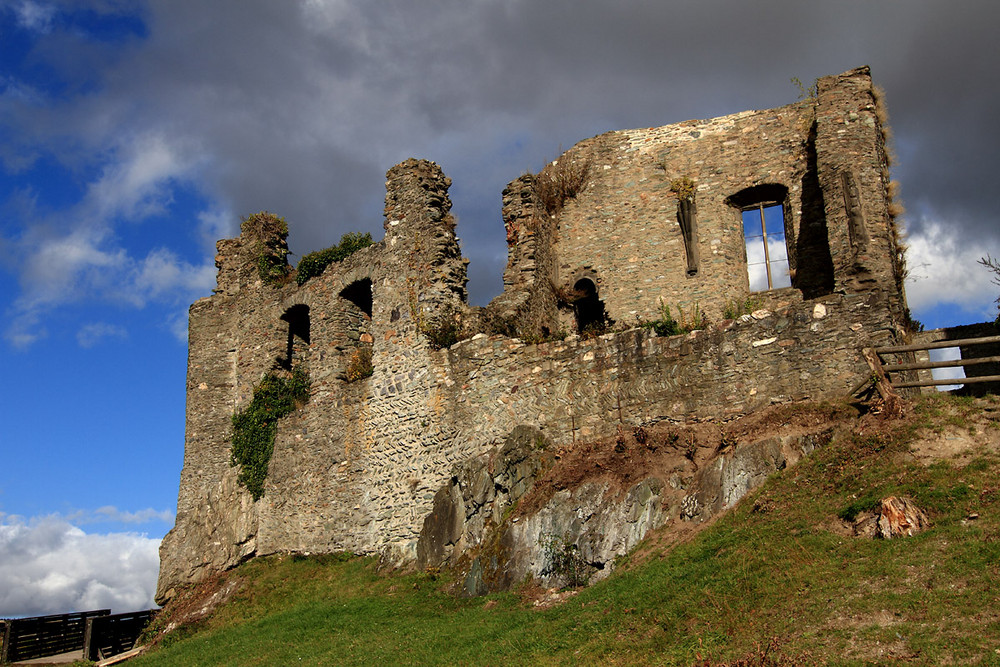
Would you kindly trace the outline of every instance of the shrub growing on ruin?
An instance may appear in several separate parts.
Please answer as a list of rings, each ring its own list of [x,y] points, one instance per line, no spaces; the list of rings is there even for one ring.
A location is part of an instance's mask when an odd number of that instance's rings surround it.
[[[706,329],[711,325],[711,321],[707,314],[700,308],[700,304],[696,302],[693,307],[690,314],[690,318],[685,314],[681,306],[678,305],[679,326],[682,333],[688,333],[692,331]]]
[[[1000,286],[1000,260],[992,258],[988,253],[986,256],[979,259],[978,263],[985,267],[994,273],[992,281],[995,285]],[[1000,326],[1000,296],[995,300],[998,305],[998,314],[996,320],[997,326]]]
[[[373,245],[373,240],[370,233],[350,232],[341,237],[339,244],[326,249],[307,254],[301,258],[297,267],[296,284],[301,285],[311,278],[322,274],[325,269],[332,263],[342,261],[358,250]]]
[[[500,335],[510,338],[519,337],[519,329],[517,316],[511,315],[507,315],[499,313],[493,310],[487,309],[483,317],[483,331],[489,335]]]
[[[549,215],[555,215],[562,209],[567,199],[575,197],[583,189],[590,171],[590,160],[571,160],[565,156],[549,164],[535,177],[534,184],[535,193],[539,201]]]
[[[372,357],[372,346],[363,343],[352,352],[347,364],[345,371],[345,378],[347,382],[354,382],[372,376],[374,371],[374,367]]]
[[[445,319],[436,325],[425,325],[421,330],[427,337],[432,348],[438,350],[449,347],[457,342],[461,339],[461,326],[452,319]]]
[[[649,321],[638,320],[639,326],[652,331],[659,336],[669,336],[689,333],[693,331],[706,329],[711,325],[711,321],[705,312],[701,310],[700,305],[695,303],[689,316],[685,314],[681,306],[677,306],[679,320],[674,318],[668,305],[661,300],[659,307],[660,315],[657,319]]]
[[[551,534],[543,537],[542,548],[547,564],[542,571],[542,575],[551,575],[557,577],[563,581],[567,587],[574,588],[585,586],[589,582],[591,571],[591,566],[583,557],[577,544]]]
[[[253,239],[256,258],[256,271],[264,284],[279,285],[283,283],[288,273],[287,257],[288,253],[286,240],[288,233],[288,226],[284,218],[266,211],[262,211],[243,219],[241,226],[241,234]]]
[[[673,180],[670,184],[670,190],[680,199],[693,200],[696,189],[694,181],[688,177],[684,176]]]
[[[660,317],[654,320],[641,322],[642,327],[652,331],[658,336],[670,336],[682,333],[680,325],[672,316],[669,306],[661,301],[660,306]]]
[[[733,300],[727,300],[723,312],[723,318],[732,320],[751,313],[764,307],[764,301],[762,297],[751,295],[741,301]]]
[[[258,500],[264,493],[264,483],[273,449],[278,420],[294,411],[302,403],[309,399],[309,375],[300,365],[287,378],[275,373],[267,373],[256,388],[250,404],[232,416],[231,465],[239,465],[238,480],[251,494],[254,500]]]

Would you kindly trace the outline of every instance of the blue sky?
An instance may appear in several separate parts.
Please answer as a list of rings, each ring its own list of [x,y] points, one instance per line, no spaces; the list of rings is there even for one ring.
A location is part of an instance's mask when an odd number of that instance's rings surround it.
[[[346,231],[369,231],[380,239],[384,171],[410,155],[436,160],[453,180],[452,196],[470,269],[472,301],[483,304],[498,292],[506,250],[499,210],[503,185],[582,139],[613,129],[653,126],[794,102],[798,93],[791,77],[806,81],[868,63],[887,96],[898,158],[893,169],[908,210],[911,308],[928,327],[993,319],[997,289],[976,259],[1000,253],[1000,230],[992,196],[1000,146],[995,119],[1000,49],[991,32],[999,11],[988,2],[696,2],[553,0],[382,2],[335,0],[189,2],[181,0],[0,0],[0,357],[4,381],[0,385],[0,617],[109,605],[121,612],[149,605],[155,580],[156,546],[173,521],[183,451],[186,307],[214,287],[214,241],[236,233],[240,217],[266,208],[289,219],[291,249],[299,254],[331,245]],[[56,583],[52,571],[71,572]]]

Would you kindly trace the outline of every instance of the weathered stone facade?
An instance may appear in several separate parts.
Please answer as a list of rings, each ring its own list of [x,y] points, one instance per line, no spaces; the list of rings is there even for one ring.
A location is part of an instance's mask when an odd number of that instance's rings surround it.
[[[239,238],[219,242],[217,291],[190,308],[187,431],[176,526],[162,542],[158,600],[171,598],[174,589],[255,555],[284,551],[380,553],[395,563],[417,562],[419,535],[439,490],[448,486],[464,463],[490,454],[518,427],[533,427],[556,448],[614,433],[617,425],[734,416],[777,402],[843,395],[869,372],[857,349],[899,340],[906,311],[889,202],[883,130],[868,70],[864,68],[819,80],[817,97],[784,107],[650,129],[613,132],[582,142],[560,157],[553,171],[572,163],[587,167],[582,186],[554,207],[541,200],[533,176],[518,178],[504,191],[503,210],[510,250],[503,294],[484,310],[466,305],[466,274],[449,208],[448,180],[434,163],[409,159],[388,171],[384,238],[304,283],[267,284],[256,269],[266,230],[245,229]],[[263,497],[254,502],[230,465],[230,416],[248,403],[264,373],[304,364],[311,374],[310,402],[280,422]],[[723,320],[727,304],[742,302],[750,293],[741,211],[764,197],[782,204],[791,287],[759,293],[759,308],[734,320]],[[715,324],[683,336],[660,337],[634,324],[659,317],[661,303],[692,311],[696,305]],[[555,332],[578,328],[584,306],[617,324],[602,335],[550,339]],[[426,333],[454,322],[477,334],[439,351],[432,348]],[[372,349],[373,375],[349,383],[347,369],[358,348]],[[674,182],[688,178],[695,190],[684,212]]]

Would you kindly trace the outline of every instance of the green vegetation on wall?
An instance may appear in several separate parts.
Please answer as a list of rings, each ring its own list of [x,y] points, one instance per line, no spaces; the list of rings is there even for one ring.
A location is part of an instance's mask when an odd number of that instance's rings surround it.
[[[736,319],[744,315],[750,314],[755,311],[764,308],[765,304],[763,297],[755,295],[749,295],[741,301],[737,300],[727,300],[724,307],[723,314],[723,319]]]
[[[342,261],[358,250],[373,245],[373,240],[370,233],[350,232],[342,236],[338,245],[322,250],[307,254],[302,257],[297,267],[296,283],[301,285],[311,278],[322,274],[326,267],[335,262]]]
[[[257,236],[255,249],[257,274],[265,284],[274,285],[282,284],[288,272],[287,256],[288,254],[286,241],[288,233],[288,227],[285,219],[266,211],[262,211],[245,218],[241,225],[241,233]]]
[[[651,330],[658,336],[670,336],[689,333],[693,331],[706,329],[712,323],[697,302],[692,306],[690,317],[686,315],[680,305],[677,306],[679,321],[673,317],[669,306],[661,300],[659,307],[661,317],[650,321],[639,321],[639,325],[647,330]]]
[[[673,180],[670,184],[670,190],[680,199],[685,199],[689,201],[693,201],[695,195],[696,189],[694,181],[688,177],[684,176]]]
[[[264,483],[273,449],[278,420],[294,411],[298,405],[309,399],[309,375],[300,365],[294,369],[289,379],[274,373],[267,374],[256,388],[250,404],[232,416],[231,464],[240,466],[238,480],[251,494],[254,500],[258,500],[264,493]]]
[[[367,344],[361,344],[350,355],[345,373],[345,378],[347,382],[353,382],[373,376],[374,368],[372,357],[372,346]]]

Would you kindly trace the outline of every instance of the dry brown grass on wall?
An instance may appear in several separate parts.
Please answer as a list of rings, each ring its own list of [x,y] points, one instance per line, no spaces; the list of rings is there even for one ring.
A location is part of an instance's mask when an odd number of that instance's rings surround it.
[[[561,210],[565,203],[566,199],[574,197],[581,191],[585,185],[590,172],[591,164],[589,159],[571,160],[564,156],[558,160],[551,162],[535,177],[534,188],[539,201],[549,215],[555,215]]]

